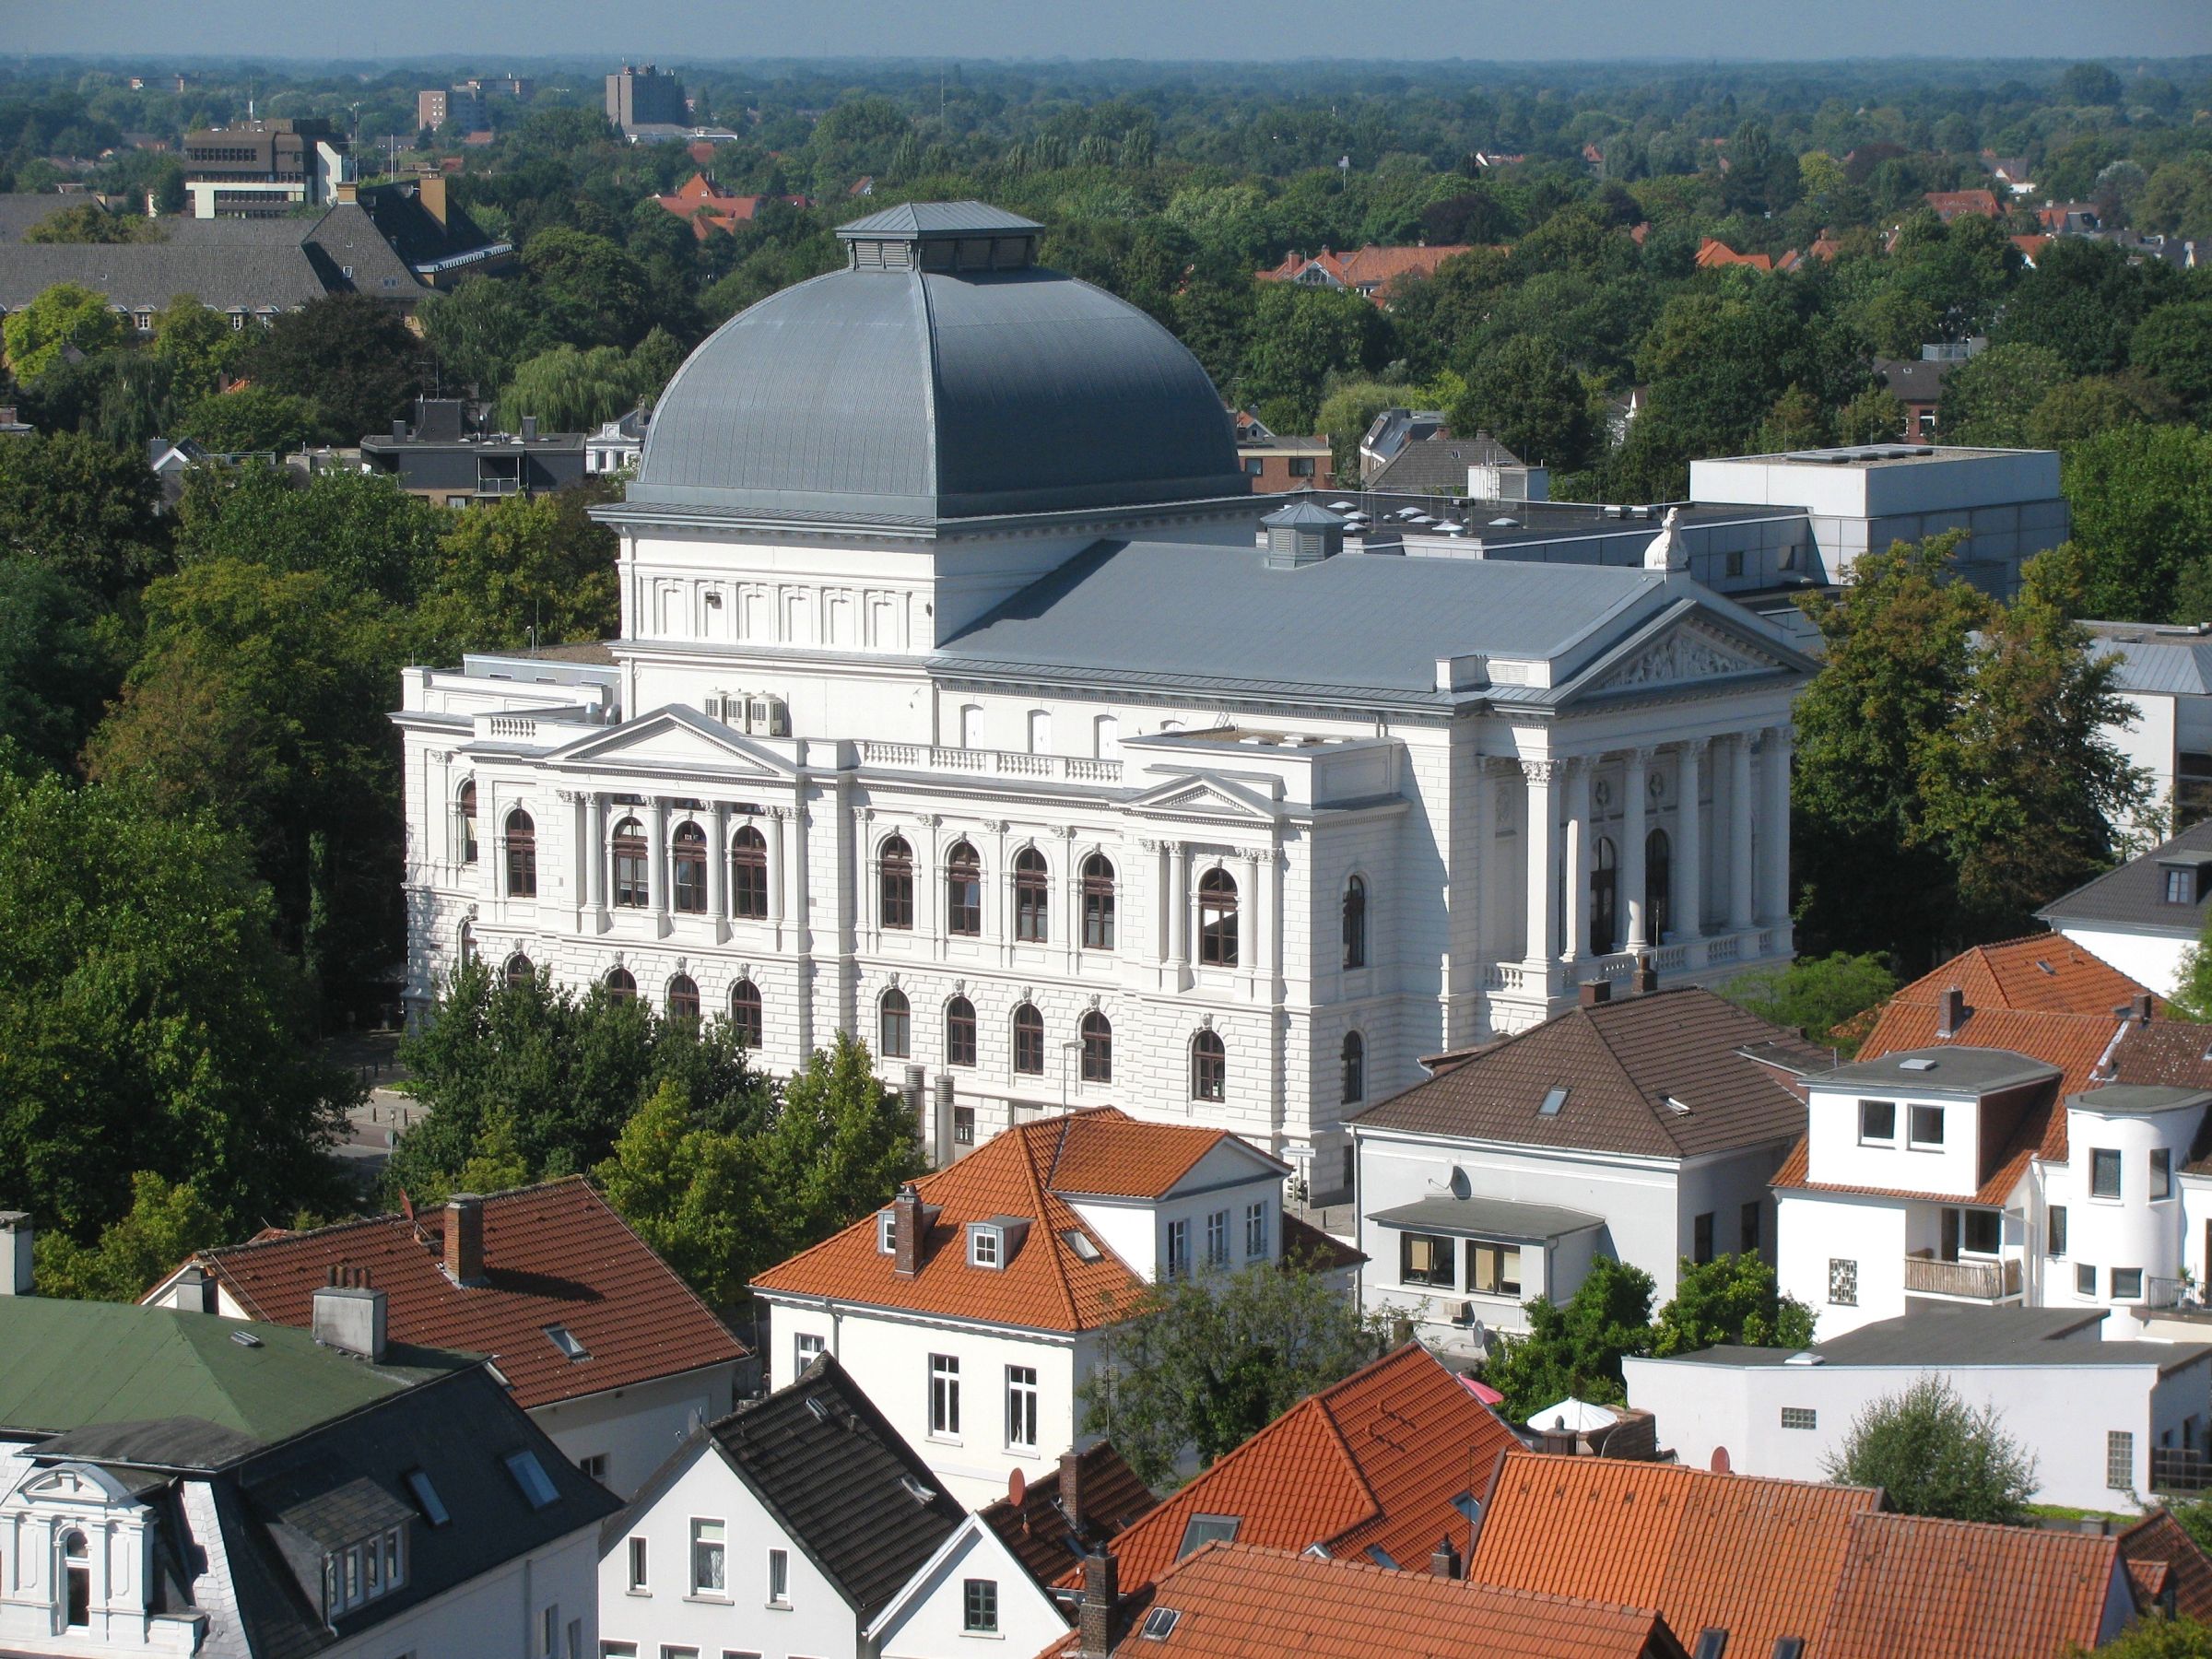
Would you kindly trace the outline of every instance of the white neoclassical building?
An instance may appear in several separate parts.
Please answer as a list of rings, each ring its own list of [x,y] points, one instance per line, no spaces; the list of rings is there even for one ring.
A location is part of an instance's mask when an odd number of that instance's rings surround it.
[[[621,635],[605,644],[408,671],[405,690],[410,998],[419,1006],[462,952],[734,1019],[780,1070],[844,1027],[868,1039],[888,1077],[930,1095],[942,1154],[1065,1102],[1232,1127],[1334,1190],[1345,1182],[1347,1109],[1419,1080],[1418,1055],[1533,1024],[1649,949],[1667,982],[1711,981],[1790,955],[1787,813],[1790,701],[1811,667],[1752,614],[1695,582],[1671,525],[1638,569],[1489,560],[1444,538],[1355,538],[1325,510],[1250,498],[1219,398],[1193,357],[1141,312],[1033,263],[1037,226],[975,203],[902,206],[845,226],[849,267],[781,292],[730,322],[693,354],[661,400],[627,501],[602,513],[620,532]]]

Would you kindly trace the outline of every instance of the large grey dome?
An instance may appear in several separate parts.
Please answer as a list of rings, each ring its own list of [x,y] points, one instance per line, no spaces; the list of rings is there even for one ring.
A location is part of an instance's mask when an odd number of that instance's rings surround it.
[[[629,503],[726,515],[877,523],[1088,510],[1246,494],[1226,410],[1193,355],[1147,314],[1095,287],[1032,264],[1039,226],[978,203],[900,206],[843,227],[849,266],[778,292],[729,321],[697,349],[669,383],[655,411]]]

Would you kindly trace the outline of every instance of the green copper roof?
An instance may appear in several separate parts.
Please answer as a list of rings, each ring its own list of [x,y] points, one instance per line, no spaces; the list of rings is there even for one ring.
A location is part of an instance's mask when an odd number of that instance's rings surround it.
[[[197,1430],[183,1437],[200,1447],[222,1441],[245,1450],[232,1436],[270,1446],[423,1382],[477,1363],[469,1358],[439,1350],[394,1347],[378,1366],[323,1347],[305,1330],[161,1308],[28,1297],[0,1297],[0,1429],[60,1434],[98,1425],[189,1423]],[[161,1463],[159,1434],[134,1436],[147,1463]],[[206,1459],[185,1455],[177,1461],[197,1466]],[[208,1437],[207,1425],[229,1433]]]

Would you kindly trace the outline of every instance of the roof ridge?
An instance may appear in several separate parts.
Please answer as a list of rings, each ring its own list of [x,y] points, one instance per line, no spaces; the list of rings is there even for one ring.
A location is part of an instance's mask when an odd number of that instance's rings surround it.
[[[1387,1567],[1354,1557],[1315,1557],[1302,1549],[1213,1538],[1189,1556],[1172,1565],[1162,1581],[1202,1555],[1225,1553],[1276,1559],[1294,1563],[1310,1563],[1313,1571],[1341,1571],[1388,1578],[1395,1583],[1410,1579],[1430,1584],[1447,1594],[1480,1594],[1547,1605],[1562,1604],[1645,1618],[1659,1617],[1659,1609],[1600,1598],[1530,1589],[1521,1585],[1493,1583],[1464,1577],[1451,1580],[1437,1579],[1423,1571]]]
[[[1683,1152],[1681,1141],[1669,1119],[1671,1113],[1664,1116],[1606,1035],[1597,1016],[1599,1010],[1578,1008],[1572,1012],[1583,1015],[1590,1032],[1630,1091],[1642,1105],[1664,1139],[1681,1156]],[[1618,1006],[1626,1008],[1644,999],[1639,997]]]
[[[1715,1471],[1680,1463],[1544,1452],[1522,1444],[1505,1448],[1508,1465],[1522,1461],[1583,1467],[1596,1472],[1618,1469],[1648,1470],[1696,1481],[1727,1482],[1765,1487],[1790,1487],[1828,1494],[1871,1495],[1887,1501],[1885,1488],[1789,1477],[1751,1475],[1737,1471]],[[1867,1513],[1895,1513],[1877,1509]],[[1990,1524],[1960,1523],[1978,1525]]]
[[[1045,1243],[1054,1285],[1071,1327],[1080,1328],[1080,1320],[1063,1253],[1065,1248],[1046,1206],[1058,1200],[1039,1171],[1028,1131],[1038,1125],[1026,1125],[1023,1135],[1023,1163],[1037,1206],[1037,1225],[1046,1233]],[[1071,1114],[1063,1113],[1058,1146],[1064,1147]]]

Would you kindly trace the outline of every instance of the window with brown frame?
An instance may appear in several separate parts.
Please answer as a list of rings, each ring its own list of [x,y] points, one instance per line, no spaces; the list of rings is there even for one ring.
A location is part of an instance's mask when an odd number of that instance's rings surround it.
[[[616,908],[646,908],[650,902],[649,853],[642,828],[636,818],[626,818],[618,824],[611,839],[614,873],[614,901]]]
[[[1103,853],[1093,853],[1085,859],[1081,867],[1082,948],[1112,951],[1116,947],[1116,903],[1114,865]]]
[[[636,993],[636,983],[633,976],[625,969],[616,968],[606,976],[604,982],[612,999],[618,1001],[627,1001],[634,999]]]
[[[1226,1061],[1225,1045],[1218,1033],[1208,1030],[1198,1032],[1192,1041],[1190,1051],[1191,1095],[1194,1100],[1218,1102],[1225,1099]]]
[[[1025,848],[1016,856],[1014,872],[1015,937],[1019,942],[1044,943],[1049,939],[1050,883],[1046,862],[1037,848]]]
[[[1111,1083],[1112,1079],[1112,1030],[1109,1018],[1093,1009],[1084,1015],[1079,1027],[1081,1044],[1080,1061],[1082,1080],[1087,1083]]]
[[[982,866],[980,857],[970,844],[962,841],[953,847],[947,856],[946,870],[946,933],[962,936],[981,936]]]
[[[1239,962],[1238,916],[1238,888],[1234,878],[1225,870],[1217,866],[1205,872],[1198,884],[1199,959],[1203,965],[1234,967]]]
[[[911,930],[913,925],[914,899],[913,865],[911,846],[902,837],[893,836],[884,841],[878,853],[878,924],[887,929]]]
[[[886,1058],[905,1058],[911,1054],[911,1006],[904,993],[894,987],[885,991],[879,1001],[879,1052]]]
[[[1014,1071],[1025,1075],[1041,1075],[1044,1069],[1045,1033],[1042,1016],[1034,1006],[1025,1003],[1015,1011],[1013,1023],[1014,1041]]]
[[[762,994],[759,987],[749,980],[742,980],[733,989],[731,994],[731,1025],[734,1037],[741,1047],[758,1050],[764,1044],[764,1009]]]
[[[766,920],[770,914],[768,853],[766,841],[759,830],[747,824],[737,830],[731,846],[731,912],[739,919]]]
[[[1361,877],[1353,875],[1347,883],[1342,904],[1342,965],[1347,970],[1361,969],[1367,965],[1367,887]]]
[[[971,1067],[977,1064],[977,1021],[974,1006],[968,998],[959,995],[947,1005],[945,1019],[947,1064],[956,1066]]]
[[[670,1019],[684,1019],[695,1022],[700,1018],[701,1010],[700,993],[696,982],[688,975],[677,974],[668,982],[665,995],[665,1013]]]
[[[678,826],[674,833],[671,855],[672,866],[673,909],[681,914],[704,914],[707,911],[707,844],[705,833],[697,823],[688,821]]]
[[[478,860],[477,825],[478,806],[477,786],[472,779],[464,783],[459,792],[457,802],[461,862],[473,865]]]
[[[506,889],[509,897],[527,899],[536,897],[536,873],[534,821],[526,811],[518,808],[508,814],[504,832]]]

